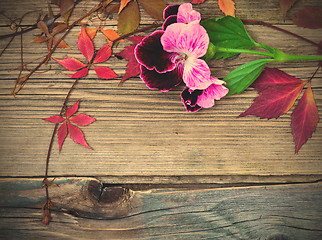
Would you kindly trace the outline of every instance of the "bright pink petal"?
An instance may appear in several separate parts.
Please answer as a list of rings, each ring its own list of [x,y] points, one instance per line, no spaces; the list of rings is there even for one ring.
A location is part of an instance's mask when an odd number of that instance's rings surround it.
[[[77,44],[79,49],[88,61],[89,61],[93,58],[94,52],[94,47],[92,41],[89,36],[88,36],[84,27],[85,26],[82,26],[81,33],[78,39],[78,40]]]
[[[78,71],[74,74],[72,75],[67,75],[70,76],[72,78],[80,78],[86,76],[88,73],[89,68],[88,67],[83,69],[82,69]]]
[[[87,143],[84,137],[84,135],[82,131],[78,127],[73,125],[69,123],[68,122],[68,127],[70,136],[73,141],[82,145],[86,147],[91,149],[91,148]]]
[[[199,23],[201,19],[201,17],[200,13],[192,9],[192,4],[190,3],[183,3],[185,4],[181,4],[178,10],[177,18],[177,22],[180,23],[190,23],[196,21]]]
[[[156,69],[156,71],[162,73],[173,70],[175,68],[175,64],[171,60],[172,53],[169,53],[163,50],[163,46],[161,44],[160,39],[164,31],[156,31],[149,36],[143,39],[141,43],[136,46],[135,51],[135,55],[137,60],[140,64],[145,66],[147,69],[151,70]]]
[[[109,43],[105,45],[97,52],[97,53],[93,62],[94,63],[100,63],[106,61],[111,55],[112,51],[111,47],[112,45],[113,44]]]
[[[158,73],[157,71],[153,70],[149,70],[142,65],[141,66],[141,73],[140,77],[146,84],[150,89],[157,89],[163,91],[168,91],[172,89],[174,87],[178,85],[182,82],[182,79],[181,74],[177,68],[172,71],[164,73]]]
[[[205,55],[207,51],[209,43],[209,37],[205,29],[200,25],[196,23],[187,24],[181,23],[175,23],[168,26],[161,38],[161,43],[165,51],[170,52],[175,52],[181,54],[185,54],[189,57],[199,58]]]
[[[225,87],[221,85],[224,83],[224,82],[217,79],[216,83],[213,84],[208,87],[207,89],[203,90],[203,93],[198,97],[197,104],[198,105],[203,108],[209,108],[213,106],[214,106],[215,103],[214,100],[219,100],[223,97],[226,96],[229,90]]]
[[[79,107],[79,101],[77,101],[73,106],[67,109],[66,114],[67,118],[71,117],[71,116],[77,112]]]
[[[212,84],[212,80],[210,76],[210,70],[206,62],[202,59],[188,58],[185,62],[183,73],[183,81],[185,82],[186,86],[192,90],[201,89],[205,89],[211,85]]]
[[[59,115],[55,115],[57,116],[53,116],[45,119],[44,120],[54,123],[60,123],[65,120],[64,119],[64,118]]]
[[[84,67],[86,67],[86,65],[81,62],[80,61],[76,59],[71,57],[72,58],[66,58],[61,60],[53,58],[53,59],[64,67],[69,70],[74,71],[78,70]]]
[[[81,126],[86,126],[90,124],[96,120],[96,119],[89,116],[85,114],[83,114],[81,113],[74,117],[70,118],[71,121]]]
[[[94,65],[94,69],[98,77],[100,77],[102,79],[113,79],[117,77],[118,77],[113,70],[107,67],[95,67]]]
[[[59,151],[61,150],[62,146],[63,143],[67,135],[68,134],[66,121],[59,127],[58,132],[58,137],[59,147]]]

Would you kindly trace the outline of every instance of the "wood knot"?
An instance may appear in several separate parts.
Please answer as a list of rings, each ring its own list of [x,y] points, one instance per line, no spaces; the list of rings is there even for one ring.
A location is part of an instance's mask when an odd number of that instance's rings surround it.
[[[87,187],[87,191],[90,198],[94,201],[101,204],[111,204],[125,201],[130,197],[130,193],[129,189],[123,187],[117,186],[105,187],[102,183],[98,181],[93,180],[88,183]]]

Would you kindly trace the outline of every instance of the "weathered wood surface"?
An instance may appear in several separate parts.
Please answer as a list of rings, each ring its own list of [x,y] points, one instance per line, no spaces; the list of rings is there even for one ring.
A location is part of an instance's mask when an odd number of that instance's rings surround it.
[[[126,176],[156,183],[163,183],[169,179],[176,181],[177,177],[186,176],[186,182],[191,182],[189,176],[199,182],[237,182],[232,180],[243,181],[244,176],[265,181],[273,181],[265,177],[272,175],[275,180],[287,176],[289,181],[297,181],[297,175],[303,180],[321,179],[322,169],[321,153],[322,135],[321,123],[313,136],[303,147],[298,155],[294,155],[294,146],[290,126],[290,112],[276,120],[262,120],[252,117],[236,119],[239,114],[248,108],[256,94],[251,88],[241,95],[228,97],[217,103],[214,108],[194,113],[186,113],[180,99],[181,86],[167,93],[149,90],[138,77],[133,78],[120,87],[117,85],[121,78],[108,81],[98,79],[92,69],[89,75],[80,81],[71,95],[70,105],[80,98],[80,112],[86,113],[96,118],[96,122],[87,127],[83,128],[88,142],[94,149],[93,151],[76,144],[70,139],[66,139],[62,151],[58,153],[57,138],[53,149],[49,174],[56,176],[98,176],[118,182],[118,177],[127,183]],[[41,119],[57,114],[73,81],[66,75],[66,71],[55,62],[50,62],[51,69],[46,73],[34,75],[15,99],[9,95],[19,71],[13,69],[19,66],[20,56],[19,38],[18,37],[0,59],[0,124],[0,176],[40,176],[44,175],[45,159],[53,125]],[[322,6],[321,1],[298,1],[288,15],[285,24],[281,18],[277,0],[268,1],[237,1],[237,15],[243,18],[263,20],[297,33],[317,42],[321,41],[322,31],[301,28],[291,25],[290,17],[296,12],[306,6]],[[262,26],[252,25],[246,27],[254,39],[294,54],[316,54],[316,48],[295,38]],[[18,17],[29,10],[42,9],[46,12],[47,2],[34,1],[1,1],[1,9],[9,16]],[[252,58],[246,55],[241,55],[235,59],[209,62],[213,76],[222,77],[234,68]],[[306,79],[311,76],[316,67],[316,63],[290,63],[279,65],[275,64],[269,66],[278,67],[297,77]],[[25,63],[46,53],[46,46],[28,42],[39,32],[36,30],[23,36]],[[53,55],[59,59],[70,55],[84,61],[76,46],[76,38],[73,34],[79,31],[81,27],[76,27],[66,39],[72,50],[59,50]],[[207,1],[194,7],[201,12],[203,17],[220,16],[216,1]],[[105,63],[120,75],[124,74],[127,61],[113,57]],[[321,78],[320,70],[312,83],[318,109],[322,107]],[[8,21],[1,16],[0,34],[9,33]],[[142,24],[149,24],[154,21],[142,11]],[[116,28],[116,19],[108,21],[106,28]],[[23,24],[33,24],[35,18],[28,15]],[[104,38],[95,39],[97,49],[104,44]],[[120,52],[128,43],[123,43],[113,52]],[[0,41],[1,49],[8,41]],[[94,6],[96,1],[92,1],[88,6]]]
[[[322,238],[322,207],[322,183],[261,186],[249,187],[235,187],[213,188],[209,185],[200,186],[196,188],[186,187],[173,189],[166,188],[139,190],[123,189],[119,187],[103,187],[100,182],[93,178],[60,178],[55,181],[61,186],[50,188],[50,193],[55,209],[53,213],[53,222],[48,226],[42,226],[41,221],[41,206],[44,200],[41,185],[41,179],[1,179],[0,184],[0,239],[154,239],[278,239],[309,240]]]

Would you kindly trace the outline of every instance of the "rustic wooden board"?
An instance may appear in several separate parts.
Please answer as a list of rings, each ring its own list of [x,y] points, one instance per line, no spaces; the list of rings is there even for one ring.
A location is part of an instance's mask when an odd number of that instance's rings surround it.
[[[254,117],[235,118],[247,109],[257,95],[251,88],[241,95],[228,97],[217,103],[215,107],[192,114],[186,113],[180,99],[181,86],[167,93],[149,90],[137,76],[119,87],[120,78],[108,81],[98,79],[92,69],[89,75],[80,81],[71,95],[70,104],[80,99],[80,111],[96,118],[96,122],[83,129],[89,144],[93,147],[93,151],[75,144],[69,138],[65,141],[62,152],[58,153],[57,138],[54,145],[49,174],[56,176],[95,176],[114,182],[140,181],[158,183],[177,182],[249,182],[308,181],[321,179],[322,171],[321,150],[322,138],[322,129],[320,123],[313,137],[303,147],[298,155],[294,155],[294,146],[290,126],[290,112],[276,120],[261,120]],[[18,71],[13,69],[19,66],[20,54],[18,37],[0,59],[0,166],[0,176],[40,176],[44,175],[45,159],[53,125],[41,119],[58,114],[65,96],[73,81],[66,75],[67,71],[54,62],[50,63],[51,69],[46,73],[34,75],[16,98],[8,95],[12,88]],[[322,31],[299,28],[291,24],[290,16],[305,6],[321,5],[321,1],[297,1],[284,24],[279,13],[278,1],[237,1],[237,14],[242,18],[256,19],[270,22],[307,37],[316,42],[321,41]],[[295,54],[315,54],[316,50],[313,46],[284,34],[262,26],[252,25],[247,28],[256,41],[263,42]],[[1,1],[1,8],[8,15],[20,16],[26,11],[34,9],[46,9],[47,4],[43,1]],[[209,63],[214,76],[222,77],[235,67],[254,58],[241,54],[239,57],[223,61],[213,61]],[[280,65],[272,63],[271,67],[279,67],[294,76],[305,79],[312,75],[316,67],[316,63],[290,63]],[[35,31],[24,35],[24,49],[26,62],[47,51],[45,46],[29,43],[39,31]],[[59,59],[70,55],[84,61],[76,46],[76,38],[73,34],[79,31],[81,27],[76,27],[66,40],[73,50],[59,50],[53,55]],[[312,85],[318,108],[322,108],[322,74],[320,70],[314,79]],[[215,0],[196,6],[204,17],[220,14]],[[127,62],[113,57],[106,64],[120,75],[124,74]],[[0,34],[8,33],[7,21],[1,17]],[[150,24],[154,21],[142,11],[142,25]],[[95,39],[97,49],[105,43],[103,38]],[[106,27],[116,29],[116,19],[110,21]],[[123,43],[113,52],[120,52],[128,43]],[[34,17],[26,17],[25,24],[32,24]],[[0,41],[0,48],[5,47],[6,41]]]
[[[50,195],[55,206],[52,223],[48,226],[42,226],[41,221],[41,205],[44,200],[43,195],[44,190],[40,188],[42,179],[0,179],[0,239],[143,239],[286,239],[303,240],[322,239],[322,220],[321,203],[322,187],[321,183],[247,187],[231,187],[213,188],[205,186],[197,189],[186,187],[181,189],[165,188],[142,190],[123,189],[119,187],[102,187],[101,183],[93,178],[60,178],[55,181],[61,186],[50,188]]]

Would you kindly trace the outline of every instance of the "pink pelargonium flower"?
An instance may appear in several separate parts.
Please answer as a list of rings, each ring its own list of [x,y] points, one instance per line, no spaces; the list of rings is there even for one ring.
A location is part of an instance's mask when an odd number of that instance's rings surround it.
[[[167,91],[178,85],[183,81],[190,90],[205,89],[211,85],[210,70],[206,62],[200,58],[206,54],[209,43],[209,38],[205,29],[197,22],[193,22],[188,24],[180,23],[175,23],[168,26],[165,31],[157,31],[142,40],[135,48],[135,55],[138,61],[141,65],[141,74],[140,76],[149,88],[154,89],[158,89],[162,91]]]
[[[201,109],[202,108],[209,108],[214,106],[215,102],[215,100],[219,100],[223,97],[226,96],[229,90],[225,87],[222,85],[226,82],[220,80],[216,78],[211,77],[213,83],[206,89],[202,90],[192,90],[188,88],[185,88],[181,94],[181,98],[183,103],[185,107],[188,112],[195,112]]]
[[[190,3],[183,3],[185,4],[177,5],[170,5],[165,8],[163,14],[163,16],[165,20],[163,24],[163,30],[165,30],[170,24],[177,23],[186,23],[195,22],[199,23],[201,19],[201,16],[199,12],[192,9],[192,4]]]

